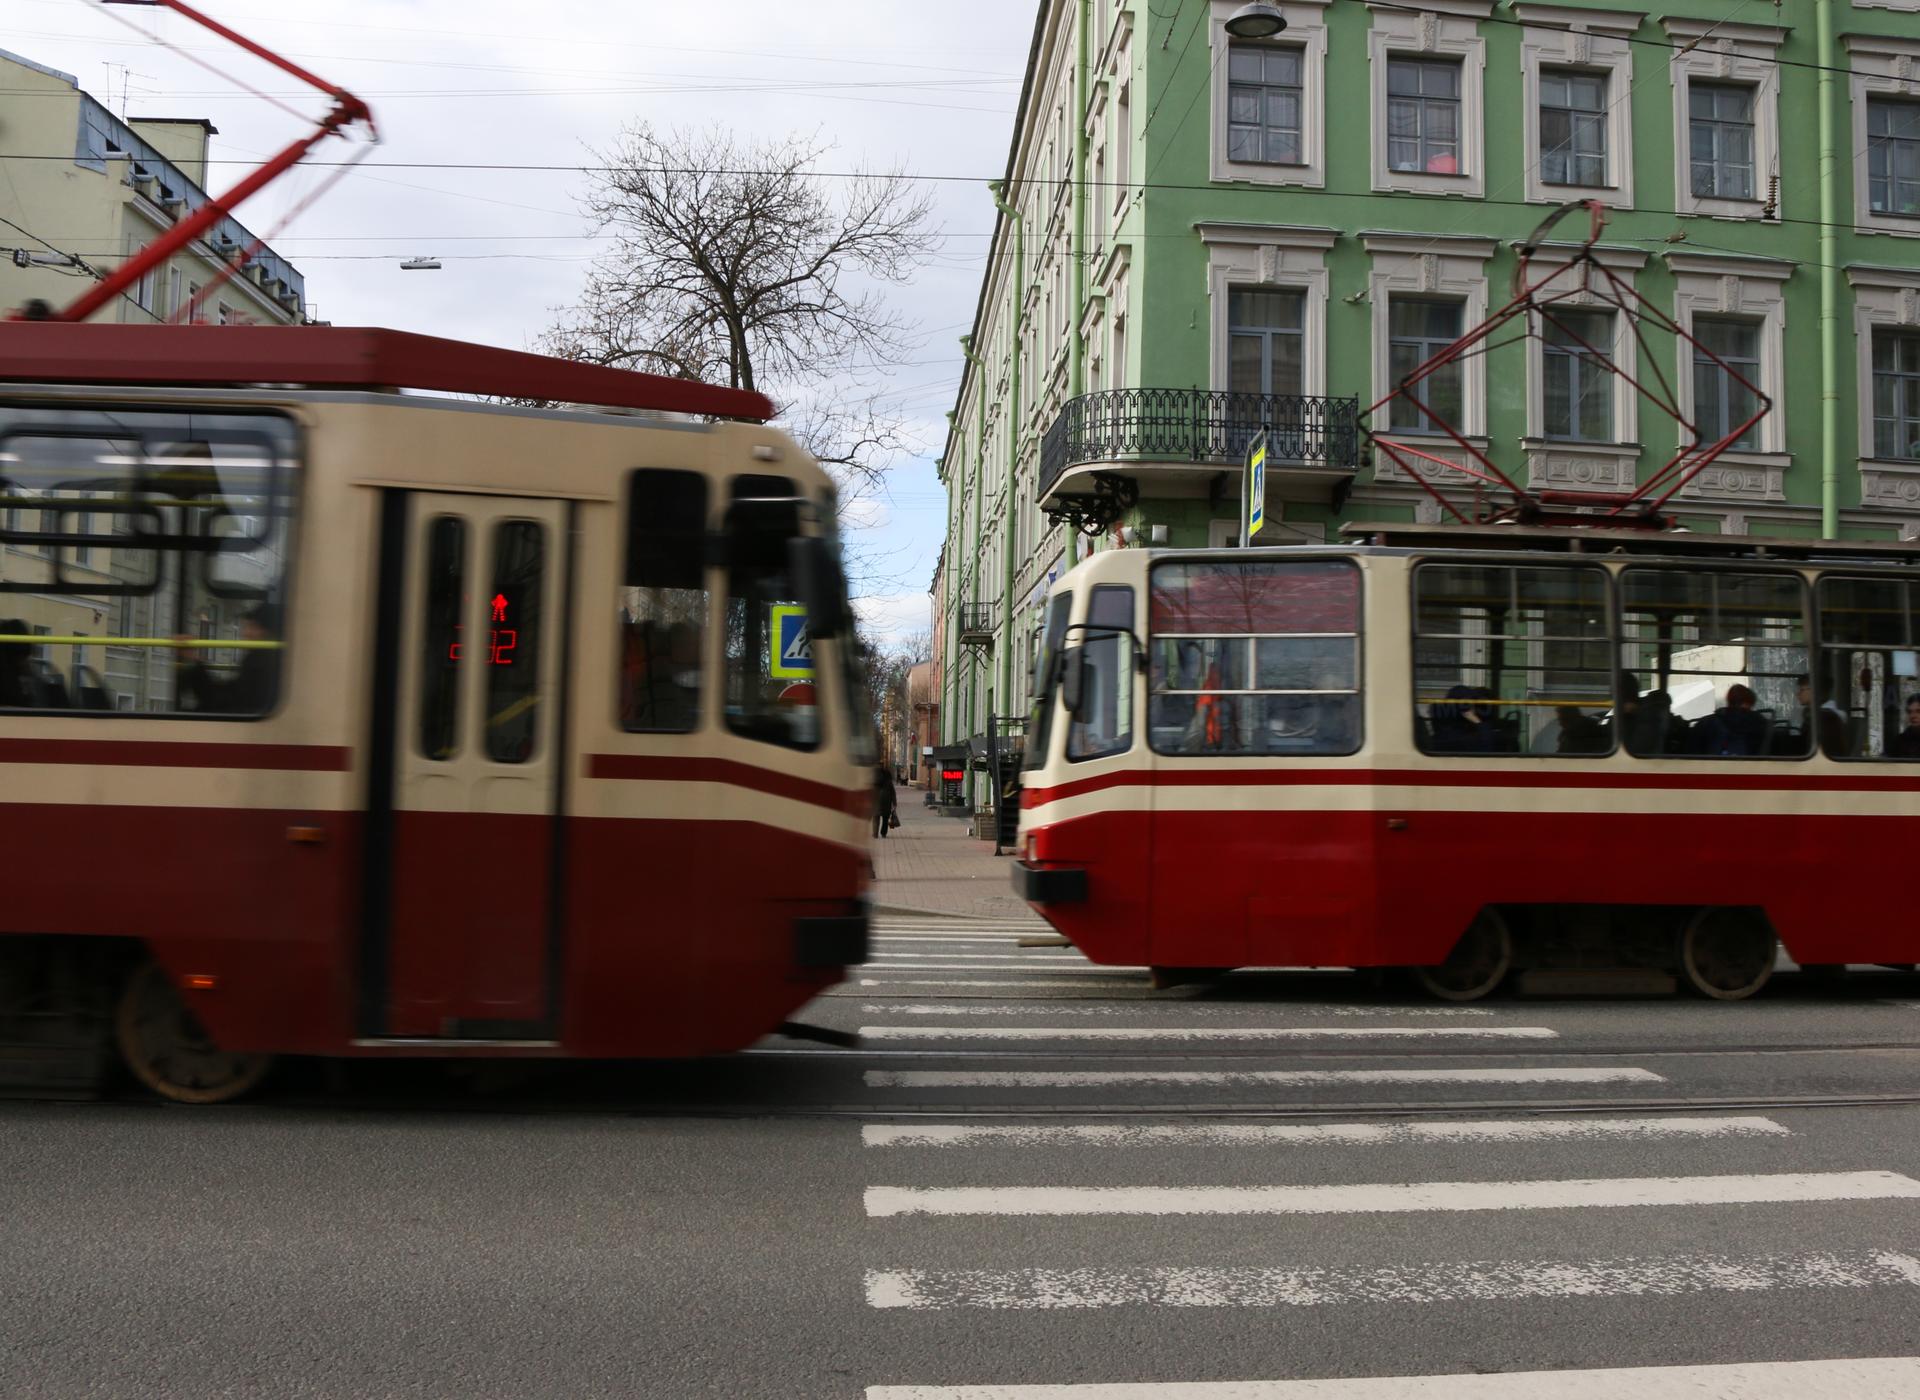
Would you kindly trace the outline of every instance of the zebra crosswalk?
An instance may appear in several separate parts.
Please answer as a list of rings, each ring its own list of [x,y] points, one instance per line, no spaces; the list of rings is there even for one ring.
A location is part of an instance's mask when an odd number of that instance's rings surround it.
[[[1146,968],[1117,968],[1092,964],[1074,948],[1046,945],[1054,931],[1037,916],[987,919],[932,914],[880,913],[872,920],[870,960],[849,975],[850,986],[838,994],[1001,997],[1080,995],[1111,997],[1119,993],[1146,994],[1150,991]]]
[[[1852,1160],[1821,1139],[1818,1120],[1752,1112],[1584,1112],[1420,1116],[1418,1098],[1466,1085],[1666,1084],[1665,1076],[1635,1063],[1430,1065],[1410,1057],[1464,1040],[1511,1052],[1557,1039],[1552,1029],[1481,1015],[1401,1025],[1272,1026],[1266,1036],[1178,1011],[1179,1026],[1132,1025],[1124,1013],[1068,1021],[1069,1002],[1023,1013],[1050,1023],[995,1041],[967,1003],[872,1002],[865,1038],[886,1045],[1063,1043],[1151,1057],[1123,1068],[867,1068],[876,1116],[858,1127],[865,1181],[857,1206],[875,1253],[859,1284],[876,1327],[907,1326],[932,1374],[868,1386],[865,1400],[1615,1400],[1615,1396],[1731,1400],[1883,1400],[1920,1395],[1920,1357],[1781,1358],[1768,1320],[1832,1313],[1920,1316],[1920,1183],[1911,1160]],[[1629,1311],[1654,1336],[1687,1338],[1692,1315],[1751,1320],[1701,1353],[1674,1344],[1601,1356],[1613,1364],[1496,1368],[1504,1374],[1460,1374],[1472,1342],[1450,1343],[1438,1369],[1369,1375],[1372,1338],[1444,1314],[1446,1337],[1498,1336],[1508,1351],[1554,1362],[1589,1310]],[[1221,1082],[1262,1088],[1277,1111],[1310,1109],[1287,1096],[1356,1084],[1398,1085],[1400,1117],[1273,1121],[1197,1116],[1187,1121],[1109,1121],[1096,1116],[1101,1097],[1145,1083],[1198,1091]],[[1406,1047],[1372,1068],[1176,1067],[1150,1056],[1207,1053],[1208,1034],[1247,1048],[1362,1041]],[[891,1090],[984,1089],[1001,1114],[886,1118]],[[1203,1335],[1269,1359],[1270,1377],[1229,1380],[1182,1343],[1206,1317],[1221,1320]],[[1069,1114],[1023,1111],[1015,1090],[1067,1087],[1093,1091]],[[1301,1374],[1300,1336],[1346,1337],[1335,1374]]]

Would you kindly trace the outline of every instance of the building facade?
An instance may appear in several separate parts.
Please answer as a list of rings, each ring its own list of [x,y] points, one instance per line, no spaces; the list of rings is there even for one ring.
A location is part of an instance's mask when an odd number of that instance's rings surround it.
[[[15,310],[37,299],[57,307],[76,298],[93,270],[109,271],[205,203],[210,122],[196,119],[121,119],[79,88],[75,78],[0,49],[0,155],[9,176],[0,191],[0,312]],[[229,217],[142,280],[93,319],[150,324],[178,318],[234,256],[254,244],[254,234]],[[269,247],[260,247],[240,272],[205,296],[190,319],[218,324],[298,324],[308,319],[303,276]]]
[[[1242,456],[1255,430],[1271,428],[1262,544],[1332,539],[1345,521],[1439,519],[1439,506],[1390,459],[1368,453],[1356,420],[1406,373],[1506,300],[1520,242],[1559,204],[1597,198],[1610,211],[1596,256],[1611,271],[1771,397],[1772,411],[1669,504],[1691,530],[1797,537],[1915,538],[1920,532],[1920,0],[1673,0],[1648,10],[1520,0],[1282,0],[1285,31],[1256,42],[1227,34],[1239,0],[1042,0],[1005,179],[989,192],[999,215],[941,468],[952,498],[941,585],[944,738],[955,743],[1024,708],[1047,583],[1088,551],[1148,544],[1206,547],[1238,540]],[[1433,403],[1516,482],[1574,493],[1631,490],[1677,451],[1679,426],[1551,336],[1502,342],[1428,382]],[[1684,341],[1591,309],[1577,331],[1644,380],[1656,369],[1702,433],[1739,424],[1749,407],[1738,384]],[[1538,256],[1542,267],[1581,233],[1569,219]]]

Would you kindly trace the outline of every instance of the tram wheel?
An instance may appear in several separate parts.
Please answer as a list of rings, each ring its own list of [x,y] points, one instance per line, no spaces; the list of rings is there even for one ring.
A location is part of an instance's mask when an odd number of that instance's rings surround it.
[[[1417,981],[1431,995],[1442,1000],[1461,1002],[1480,1000],[1492,994],[1506,978],[1512,966],[1513,942],[1508,923],[1495,908],[1483,908],[1459,938],[1441,965],[1411,969]]]
[[[187,1008],[169,976],[158,964],[147,963],[131,974],[122,993],[115,1020],[116,1042],[125,1065],[142,1084],[164,1098],[181,1103],[212,1104],[231,1100],[255,1088],[272,1068],[274,1057],[268,1054],[225,1052],[213,1043],[196,1016]]]
[[[1773,974],[1777,952],[1777,939],[1764,914],[1754,910],[1710,907],[1698,911],[1687,921],[1680,943],[1680,972],[1687,986],[1699,995],[1718,1000],[1739,1000],[1755,995]]]

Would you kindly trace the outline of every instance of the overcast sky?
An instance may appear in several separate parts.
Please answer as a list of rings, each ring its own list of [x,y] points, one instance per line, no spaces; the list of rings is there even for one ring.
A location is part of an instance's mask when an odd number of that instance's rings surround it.
[[[460,164],[584,165],[630,121],[695,126],[718,122],[748,136],[817,132],[838,149],[823,165],[901,167],[917,175],[972,177],[932,183],[942,244],[933,262],[895,296],[922,329],[923,349],[875,380],[905,415],[923,451],[897,465],[884,498],[871,502],[859,542],[872,561],[864,612],[891,634],[926,625],[929,576],[944,524],[945,500],[932,469],[961,367],[956,340],[970,325],[993,216],[983,182],[1002,173],[1037,0],[977,0],[947,11],[897,0],[640,0],[541,0],[196,0],[195,6],[369,101],[383,138],[368,160],[408,169],[360,168],[299,214],[272,242],[302,270],[316,314],[337,324],[373,324],[524,349],[579,288],[596,241],[576,206],[586,178],[577,172],[459,169]],[[308,115],[325,110],[323,99],[165,10],[64,0],[6,0],[0,45],[73,75],[97,98],[133,116],[208,117],[219,129],[209,183],[218,192],[308,125],[229,81],[234,78]],[[326,173],[302,169],[239,210],[255,233],[268,232]],[[399,260],[424,254],[442,260],[441,272],[400,272]],[[129,26],[155,31],[185,53],[158,46]],[[34,230],[62,247],[61,230]]]

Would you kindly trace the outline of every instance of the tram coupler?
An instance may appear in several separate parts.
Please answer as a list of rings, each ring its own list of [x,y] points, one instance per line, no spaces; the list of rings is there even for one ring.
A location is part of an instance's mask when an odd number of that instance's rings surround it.
[[[844,1049],[861,1049],[863,1043],[859,1034],[787,1020],[779,1025],[777,1033],[793,1039],[812,1041]]]

